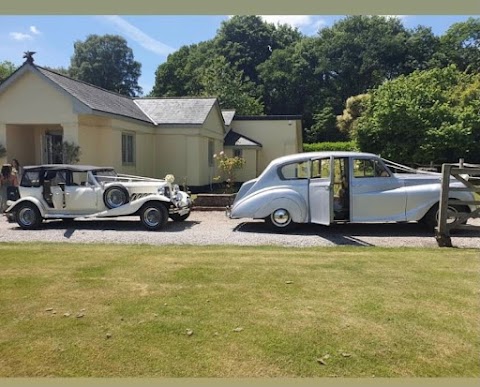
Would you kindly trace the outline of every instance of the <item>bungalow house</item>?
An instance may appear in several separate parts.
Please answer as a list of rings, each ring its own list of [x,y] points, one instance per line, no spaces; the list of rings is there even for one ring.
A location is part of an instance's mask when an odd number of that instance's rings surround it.
[[[22,165],[62,162],[57,146],[66,141],[80,146],[80,164],[113,166],[118,172],[162,178],[168,173],[174,174],[178,183],[199,189],[210,185],[218,172],[213,155],[223,150],[229,155],[245,157],[246,165],[238,174],[238,181],[244,181],[256,177],[274,157],[302,151],[301,116],[237,116],[233,110],[221,111],[217,98],[130,98],[54,72],[36,65],[30,59],[0,85],[0,142],[8,152],[0,162],[5,162],[17,158]]]

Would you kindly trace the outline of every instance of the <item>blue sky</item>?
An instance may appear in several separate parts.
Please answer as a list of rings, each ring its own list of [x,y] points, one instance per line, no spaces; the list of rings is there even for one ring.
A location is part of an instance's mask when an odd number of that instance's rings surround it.
[[[157,66],[166,61],[168,55],[183,46],[201,42],[213,38],[220,27],[222,21],[228,20],[229,16],[211,15],[176,16],[172,15],[138,16],[116,15],[86,16],[32,16],[24,15],[20,16],[0,15],[0,62],[7,60],[19,65],[23,62],[23,52],[28,50],[37,52],[34,57],[35,63],[41,66],[68,67],[73,53],[73,45],[76,40],[84,41],[89,34],[116,34],[124,37],[133,51],[135,59],[142,64],[142,74],[139,83],[146,95],[153,87]],[[268,22],[287,24],[298,27],[301,32],[307,35],[315,35],[319,29],[330,26],[344,16],[282,15],[261,16]],[[421,16],[409,15],[400,17],[406,28],[413,28],[419,25],[431,27],[436,36],[443,34],[452,24],[466,20],[470,16],[448,15]]]

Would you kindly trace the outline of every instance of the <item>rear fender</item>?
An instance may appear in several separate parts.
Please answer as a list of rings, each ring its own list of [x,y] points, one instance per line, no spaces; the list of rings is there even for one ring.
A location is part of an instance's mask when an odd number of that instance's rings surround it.
[[[261,191],[250,196],[245,197],[237,203],[232,206],[231,213],[231,218],[248,218],[261,219],[268,216],[277,209],[283,208],[289,211],[294,222],[299,223],[303,223],[307,221],[307,204],[302,196],[297,192],[287,188],[271,190]]]

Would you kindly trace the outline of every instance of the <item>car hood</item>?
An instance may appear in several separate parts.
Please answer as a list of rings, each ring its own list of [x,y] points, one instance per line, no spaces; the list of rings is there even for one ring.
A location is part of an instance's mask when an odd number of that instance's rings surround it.
[[[433,172],[432,173],[426,174],[421,173],[415,174],[402,173],[394,174],[396,178],[403,181],[405,186],[409,186],[431,184],[441,184],[442,174]],[[464,184],[452,176],[450,178],[450,185],[459,186],[464,186]]]

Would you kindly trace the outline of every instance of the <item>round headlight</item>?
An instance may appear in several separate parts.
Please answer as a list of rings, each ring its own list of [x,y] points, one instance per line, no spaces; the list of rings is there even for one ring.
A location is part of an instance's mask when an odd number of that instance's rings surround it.
[[[179,186],[180,185],[177,184],[173,185],[172,190],[173,188],[173,193],[175,194],[179,192],[180,190]]]

